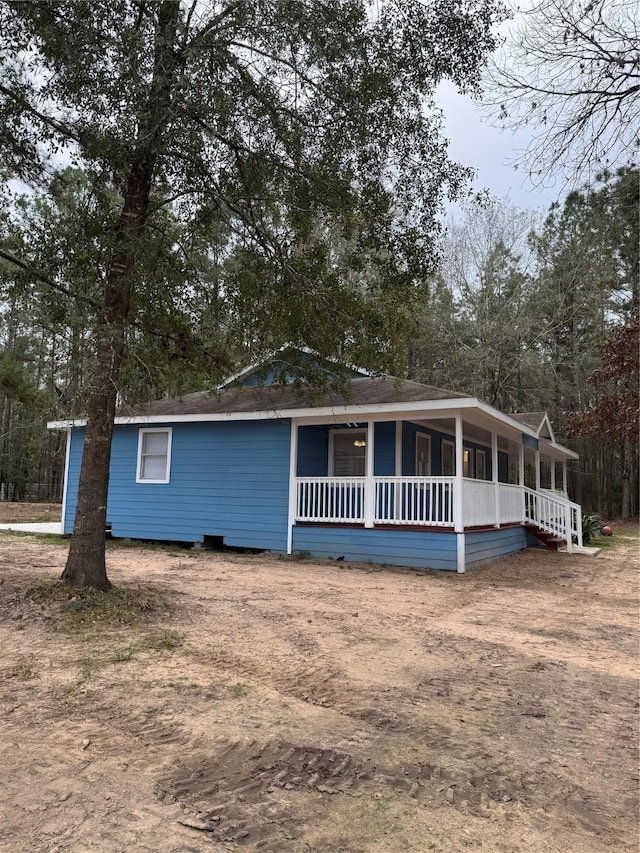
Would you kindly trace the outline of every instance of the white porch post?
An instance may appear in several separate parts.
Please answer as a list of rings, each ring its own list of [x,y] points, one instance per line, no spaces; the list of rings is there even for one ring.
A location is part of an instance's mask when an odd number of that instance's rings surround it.
[[[556,462],[554,458],[551,461],[551,491],[555,493],[556,487]]]
[[[535,449],[535,487],[536,491],[540,491],[541,476],[540,467],[541,463],[540,458],[540,453],[539,449]]]
[[[374,490],[375,486],[373,478],[374,474],[374,421],[369,421],[367,425],[366,454],[366,464],[364,498],[364,524],[365,528],[371,528],[374,526],[375,504],[375,497]]]
[[[568,495],[568,491],[567,468],[567,463],[566,459],[562,462],[563,469],[562,473],[563,479],[563,492],[566,497]]]
[[[402,421],[396,421],[395,434],[395,476],[398,477],[402,476]]]
[[[526,502],[524,489],[525,483],[525,462],[524,445],[521,443],[519,447],[518,466],[518,483],[521,488],[520,493],[520,499],[522,518],[522,522],[524,523],[526,519]]]
[[[455,418],[455,456],[456,460],[455,469],[454,512],[454,528],[456,532],[457,546],[457,570],[459,574],[465,572],[465,543],[463,509],[463,426],[462,415],[458,414]]]
[[[498,474],[498,437],[495,431],[491,433],[492,472],[492,479],[494,486],[495,510],[495,520],[494,527],[499,528],[500,526],[500,502]]]
[[[291,425],[290,448],[290,462],[289,495],[288,530],[287,543],[287,554],[292,554],[293,527],[295,523],[297,499],[297,484],[296,480],[297,466],[298,438],[298,423],[296,419],[291,419]]]
[[[402,421],[396,421],[395,434],[395,477],[402,477],[402,439],[403,425]],[[400,519],[402,510],[402,488],[398,482],[394,487],[394,494],[395,498],[394,505],[394,515],[395,519]]]
[[[519,448],[518,469],[518,483],[521,487],[525,485],[525,466],[524,445],[520,444]]]

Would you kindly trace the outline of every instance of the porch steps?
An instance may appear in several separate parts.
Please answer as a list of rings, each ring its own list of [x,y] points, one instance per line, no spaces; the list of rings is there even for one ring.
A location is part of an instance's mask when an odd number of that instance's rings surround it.
[[[533,524],[525,524],[526,529],[531,533],[549,550],[558,551],[560,547],[566,545],[566,543],[564,539],[557,537],[553,534],[540,528]]]

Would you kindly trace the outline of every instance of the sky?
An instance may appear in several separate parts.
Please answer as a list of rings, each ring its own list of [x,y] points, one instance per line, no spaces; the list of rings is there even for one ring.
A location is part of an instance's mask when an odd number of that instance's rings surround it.
[[[543,186],[533,186],[521,168],[515,169],[513,163],[529,142],[529,134],[524,130],[516,134],[493,126],[489,118],[484,115],[480,104],[459,93],[453,84],[446,82],[439,87],[437,100],[444,113],[444,135],[449,141],[449,153],[453,160],[476,170],[476,177],[471,188],[477,192],[487,189],[491,194],[500,198],[508,198],[512,204],[525,209],[541,209],[546,211],[551,203],[562,198],[564,194],[562,185],[549,177]]]

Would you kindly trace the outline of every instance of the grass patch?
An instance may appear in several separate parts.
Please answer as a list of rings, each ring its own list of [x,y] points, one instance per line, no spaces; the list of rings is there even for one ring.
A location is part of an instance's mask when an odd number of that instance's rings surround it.
[[[60,581],[43,581],[26,591],[25,598],[49,607],[60,628],[72,631],[113,628],[124,626],[134,626],[145,622],[161,613],[165,615],[169,607],[166,595],[155,589],[142,587],[113,587],[105,593],[91,588],[73,590]]]
[[[34,679],[39,677],[38,673],[32,661],[27,658],[20,658],[13,667],[11,667],[9,671],[5,673],[6,677],[24,681]]]
[[[68,547],[69,541],[69,536],[65,536],[52,534],[37,534],[8,530],[0,530],[0,544],[25,544],[54,545]]]
[[[182,644],[183,638],[178,632],[171,630],[165,630],[156,635],[152,635],[147,642],[147,648],[158,650],[173,650]]]
[[[632,523],[624,523],[618,526],[614,522],[610,525],[614,533],[610,536],[597,535],[592,537],[589,546],[596,547],[609,551],[614,551],[618,548],[633,546],[638,544],[640,537],[640,531],[637,526]]]
[[[134,658],[135,653],[136,649],[132,646],[129,646],[124,649],[116,651],[110,659],[110,662],[116,663],[120,663],[130,661]]]
[[[94,666],[92,660],[86,659],[81,662],[82,669],[78,680],[78,684],[81,684],[90,681],[94,679]]]

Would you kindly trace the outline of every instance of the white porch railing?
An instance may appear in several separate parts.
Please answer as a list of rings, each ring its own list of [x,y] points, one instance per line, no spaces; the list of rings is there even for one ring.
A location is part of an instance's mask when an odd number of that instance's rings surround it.
[[[304,477],[296,479],[297,486],[296,507],[296,521],[311,521],[364,523],[364,515],[365,477]]]
[[[453,497],[455,477],[376,477],[372,479],[374,493],[372,501],[367,501],[366,478],[330,477],[298,477],[296,481],[296,521],[307,522],[317,521],[330,522],[439,526],[454,527]]]
[[[578,548],[582,548],[582,515],[580,506],[560,496],[547,491],[536,491],[526,487],[522,487],[525,505],[525,521],[551,533],[567,542],[567,549],[570,553],[576,543]]]
[[[463,483],[463,526],[481,526],[495,524],[497,519],[495,486],[493,482],[464,478]]]
[[[296,481],[296,502],[295,521],[316,522],[401,525],[416,525],[455,528],[454,497],[457,480],[452,477],[343,477],[298,477]],[[528,522],[565,540],[569,551],[576,545],[582,546],[582,520],[580,506],[552,493],[509,484],[463,479],[462,528]],[[370,492],[366,486],[369,482],[373,487]]]
[[[466,478],[463,481],[463,527],[472,527],[518,523],[522,523],[524,516],[524,502],[522,490],[519,486],[497,482],[477,480]]]
[[[403,524],[450,527],[454,527],[454,507],[453,500],[455,477],[374,477],[375,489],[374,514],[374,524]]]

